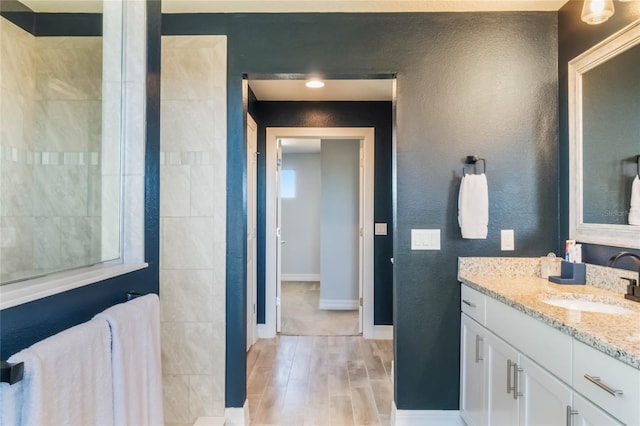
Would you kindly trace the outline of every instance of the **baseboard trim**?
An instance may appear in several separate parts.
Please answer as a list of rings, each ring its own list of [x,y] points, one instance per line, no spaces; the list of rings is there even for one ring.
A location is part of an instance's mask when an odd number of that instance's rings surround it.
[[[458,410],[398,410],[394,401],[392,405],[391,422],[391,426],[465,426]]]
[[[225,424],[225,418],[223,417],[199,417],[193,425],[194,426],[224,426]]]
[[[245,400],[243,407],[239,408],[231,408],[227,407],[225,410],[225,419],[224,426],[244,426],[249,425],[250,419],[250,415],[249,411],[248,400]]]
[[[319,304],[319,309],[324,310],[357,310],[359,306],[358,300],[336,299],[320,299]]]
[[[271,329],[265,324],[257,324],[257,338],[260,339],[267,339],[276,337],[274,332],[275,331]]]
[[[281,281],[304,282],[320,282],[320,274],[284,274],[284,272],[281,276]]]
[[[380,340],[392,340],[393,338],[393,326],[391,325],[374,325],[374,330],[373,339]]]

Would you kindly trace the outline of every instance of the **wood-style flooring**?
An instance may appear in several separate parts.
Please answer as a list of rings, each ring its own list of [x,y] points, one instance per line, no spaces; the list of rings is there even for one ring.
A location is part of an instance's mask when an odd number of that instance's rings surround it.
[[[387,340],[365,340],[360,336],[280,336],[273,339],[260,339],[247,353],[247,395],[252,426],[270,425],[287,426],[389,425],[393,394],[391,379],[392,342]]]

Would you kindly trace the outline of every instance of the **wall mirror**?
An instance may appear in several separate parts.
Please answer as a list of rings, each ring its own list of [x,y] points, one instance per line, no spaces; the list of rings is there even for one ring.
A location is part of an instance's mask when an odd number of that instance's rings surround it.
[[[0,24],[1,58],[0,101],[0,283],[4,284],[118,259],[121,252],[121,188],[122,1],[55,2],[36,0],[2,1]]]
[[[569,63],[570,208],[570,237],[582,242],[640,249],[640,225],[629,225],[629,217],[632,182],[638,171],[638,156],[640,152],[640,21],[637,21],[577,57]]]

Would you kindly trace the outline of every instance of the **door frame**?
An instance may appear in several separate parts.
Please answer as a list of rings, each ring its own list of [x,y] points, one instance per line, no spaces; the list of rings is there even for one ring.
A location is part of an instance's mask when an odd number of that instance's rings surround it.
[[[257,322],[257,210],[257,142],[258,126],[253,117],[247,112],[247,182],[246,187],[247,207],[246,211],[247,217],[247,301],[247,352],[258,339]],[[253,263],[249,272],[249,263],[250,253]],[[251,239],[253,244],[248,244]]]
[[[276,232],[276,174],[277,140],[283,138],[355,139],[362,141],[364,146],[364,157],[362,162],[364,166],[363,241],[363,263],[361,272],[362,288],[362,324],[363,337],[367,339],[375,338],[375,333],[373,313],[374,305],[373,293],[374,263],[374,152],[375,131],[373,127],[346,127],[342,128],[330,127],[319,128],[281,127],[267,127],[266,132],[266,212],[265,255],[265,324],[258,324],[258,334],[260,338],[276,337],[276,245],[277,241]]]

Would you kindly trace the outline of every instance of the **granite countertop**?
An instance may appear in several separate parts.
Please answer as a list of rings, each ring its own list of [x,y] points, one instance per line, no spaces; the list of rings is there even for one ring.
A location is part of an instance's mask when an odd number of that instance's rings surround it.
[[[563,332],[635,368],[640,370],[640,303],[625,300],[623,294],[589,285],[559,285],[550,282],[546,279],[529,275],[502,275],[486,274],[476,270],[460,270],[459,279],[462,283],[486,295],[506,304]],[[543,303],[540,299],[549,298],[577,298],[598,301],[621,306],[634,312],[630,314],[618,315],[571,310]]]

